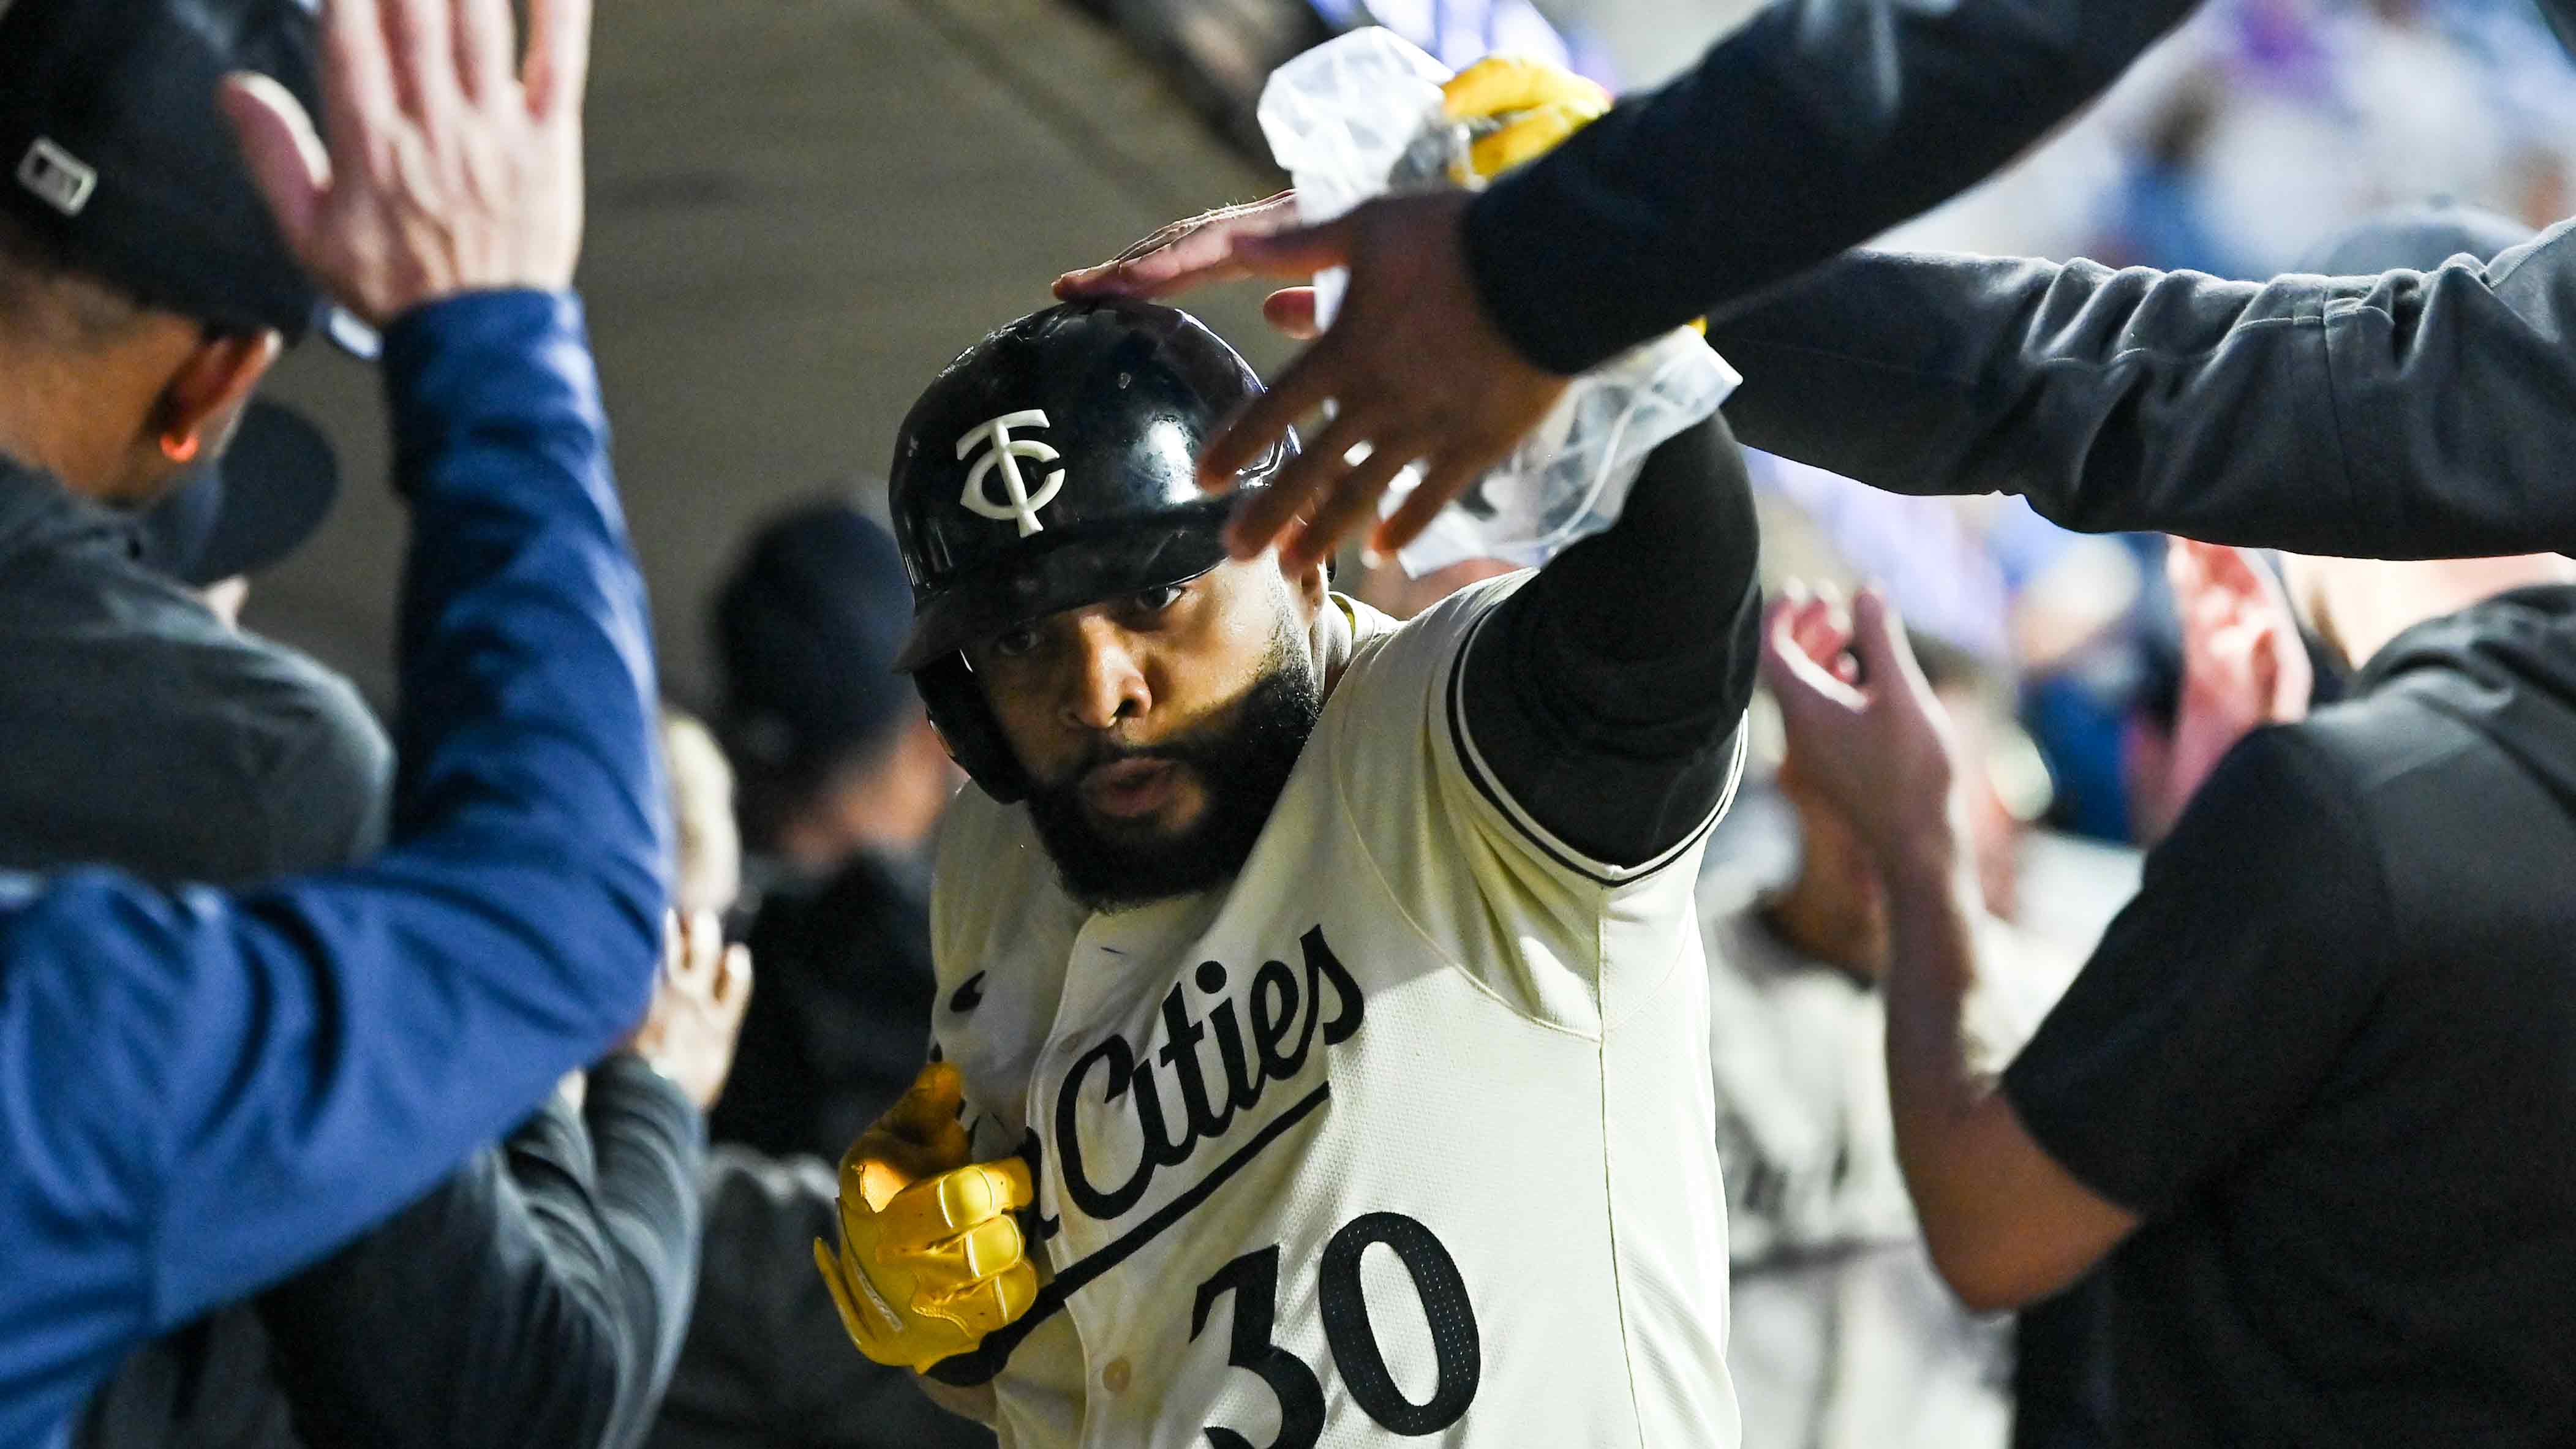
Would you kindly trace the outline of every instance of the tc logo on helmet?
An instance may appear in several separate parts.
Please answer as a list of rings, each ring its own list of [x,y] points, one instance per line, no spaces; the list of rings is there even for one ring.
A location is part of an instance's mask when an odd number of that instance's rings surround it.
[[[1061,468],[1049,472],[1033,496],[1018,466],[1022,457],[1040,463],[1057,461],[1059,451],[1044,442],[1011,437],[1010,428],[1051,426],[1043,410],[1013,411],[970,429],[956,444],[956,456],[961,462],[981,448],[991,448],[978,459],[966,478],[959,504],[977,515],[998,521],[1015,520],[1022,538],[1042,531],[1036,512],[1058,496],[1065,475]],[[987,489],[987,480],[998,464],[1007,501],[996,501]]]

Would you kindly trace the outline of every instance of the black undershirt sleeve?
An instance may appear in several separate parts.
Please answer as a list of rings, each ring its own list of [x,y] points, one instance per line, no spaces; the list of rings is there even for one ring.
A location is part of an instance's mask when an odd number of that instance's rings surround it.
[[[1745,464],[1722,418],[1712,418],[1665,443],[1651,455],[1615,526],[1569,547],[1501,605],[1472,643],[1461,686],[1464,723],[1487,767],[1519,806],[1558,839],[1599,861],[1622,866],[1647,863],[1703,826],[1731,784],[1736,730],[1753,687],[1760,606],[1755,574],[1758,534]]]

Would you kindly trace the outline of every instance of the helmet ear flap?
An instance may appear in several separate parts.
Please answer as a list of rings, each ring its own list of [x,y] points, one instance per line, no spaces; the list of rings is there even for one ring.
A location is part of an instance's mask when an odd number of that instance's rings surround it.
[[[914,671],[913,677],[929,718],[952,758],[988,796],[1003,804],[1017,803],[1029,793],[1029,782],[962,655],[952,653]]]

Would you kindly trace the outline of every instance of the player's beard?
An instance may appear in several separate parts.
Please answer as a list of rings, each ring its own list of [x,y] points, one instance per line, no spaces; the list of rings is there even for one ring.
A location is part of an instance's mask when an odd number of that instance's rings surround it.
[[[1106,747],[1093,751],[1057,784],[1040,786],[1026,799],[1030,816],[1069,896],[1095,912],[1115,911],[1206,889],[1236,876],[1253,849],[1322,711],[1322,692],[1311,660],[1284,626],[1259,678],[1243,697],[1228,724],[1139,750]],[[1137,836],[1104,830],[1084,811],[1078,785],[1089,769],[1129,757],[1168,760],[1190,767],[1206,797],[1197,820],[1180,833]]]

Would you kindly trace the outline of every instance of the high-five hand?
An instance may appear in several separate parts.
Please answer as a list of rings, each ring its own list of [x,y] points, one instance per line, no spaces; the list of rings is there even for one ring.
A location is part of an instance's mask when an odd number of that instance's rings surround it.
[[[1927,865],[1941,870],[1954,863],[1964,833],[1956,754],[1947,715],[1921,671],[1894,612],[1876,590],[1864,589],[1853,603],[1847,623],[1835,603],[1793,588],[1770,607],[1764,623],[1762,668],[1793,737],[1814,743],[1801,751],[1805,777],[1845,816],[1883,869]]]
[[[519,65],[510,0],[326,0],[323,22],[325,139],[293,96],[273,80],[250,73],[228,77],[220,100],[286,240],[317,280],[351,311],[379,326],[418,306],[464,292],[526,287],[553,290],[569,286],[579,249],[583,219],[581,112],[589,45],[591,0],[530,0],[526,59]]]
[[[752,985],[752,962],[745,946],[726,944],[717,917],[705,911],[687,915],[669,911],[665,918],[665,953],[646,1018],[626,1046],[666,1078],[678,1085],[702,1111],[713,1110],[732,1066]]]
[[[1277,540],[1291,568],[1317,561],[1377,511],[1378,498],[1405,464],[1423,463],[1424,481],[1371,536],[1370,547],[1388,553],[1413,540],[1449,501],[1504,457],[1553,405],[1568,381],[1525,361],[1487,317],[1469,279],[1461,230],[1468,197],[1456,193],[1377,200],[1318,227],[1297,227],[1294,194],[1287,192],[1257,203],[1222,209],[1164,227],[1109,262],[1067,273],[1055,283],[1058,296],[1166,297],[1212,282],[1258,277],[1303,279],[1331,266],[1349,267],[1351,284],[1333,327],[1275,381],[1269,393],[1209,444],[1201,460],[1201,483],[1217,489],[1270,448],[1298,418],[1330,401],[1338,410],[1332,425],[1234,519],[1228,541],[1237,557],[1250,557]],[[1485,178],[1538,156],[1608,109],[1611,100],[1595,83],[1557,66],[1494,56],[1463,70],[1442,88],[1450,118],[1503,122],[1472,145],[1471,168]],[[1301,285],[1275,292],[1264,306],[1270,322],[1297,337],[1315,337],[1313,291]]]

